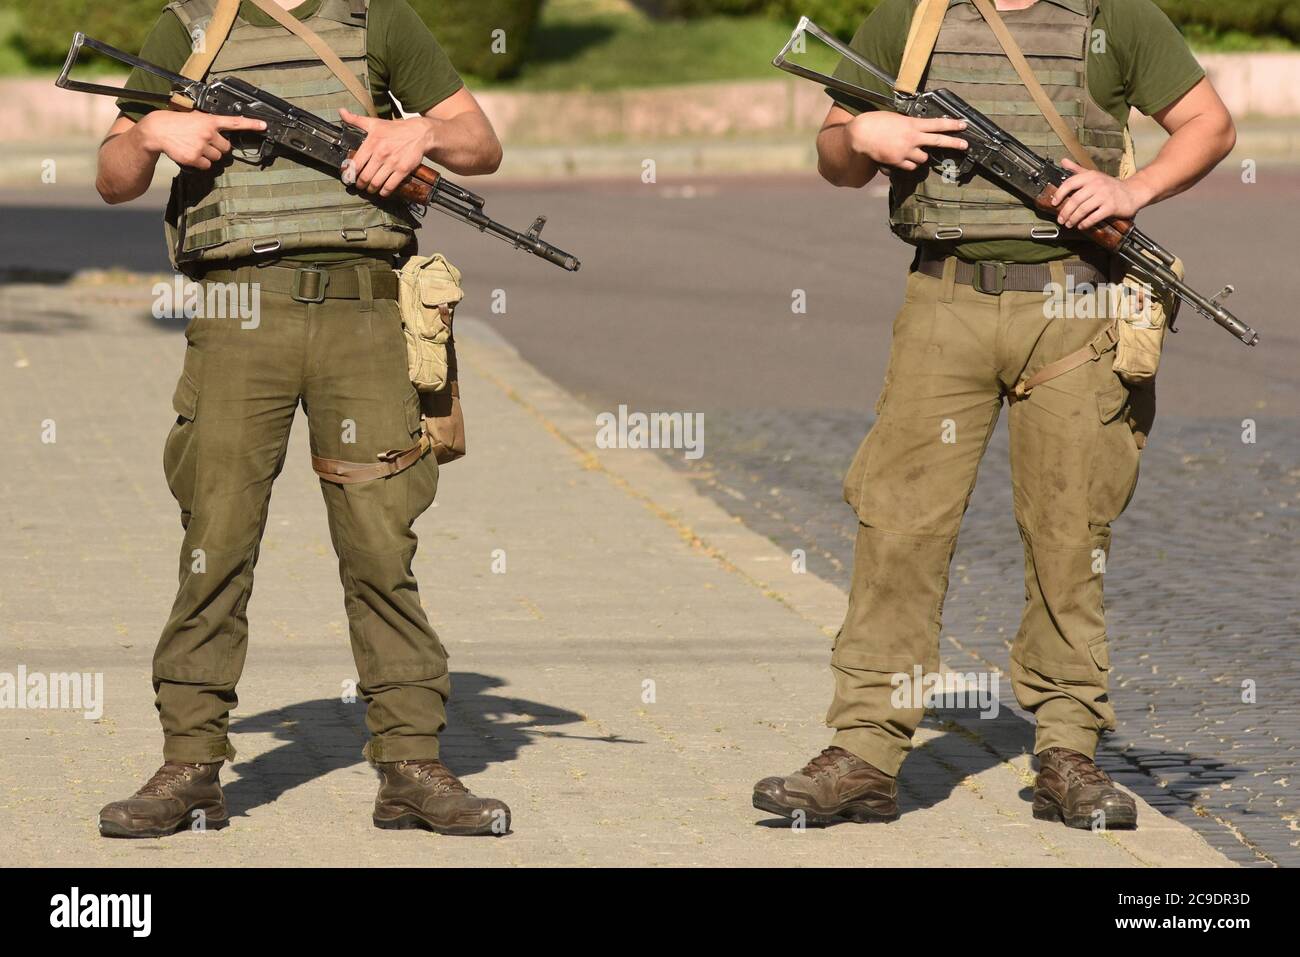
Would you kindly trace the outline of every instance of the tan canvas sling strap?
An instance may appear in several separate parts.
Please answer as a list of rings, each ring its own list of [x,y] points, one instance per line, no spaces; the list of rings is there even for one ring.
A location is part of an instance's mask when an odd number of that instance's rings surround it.
[[[344,85],[363,107],[369,117],[378,117],[373,101],[368,92],[330,47],[308,27],[272,0],[249,0],[257,7],[306,43]]]
[[[272,0],[248,0],[255,6],[302,40],[330,70],[361,105],[368,116],[377,117],[378,113],[368,92],[330,47],[313,31]],[[181,75],[199,81],[206,75],[232,29],[241,0],[218,0],[217,8],[206,32],[201,51],[195,50],[181,71]],[[194,103],[188,98],[177,94],[172,99],[172,107],[183,110],[191,109]],[[351,4],[352,14],[357,15],[358,3]]]
[[[1097,170],[1096,164],[1066,123],[1037,79],[991,0],[971,0],[987,23],[1037,106],[1077,163],[1086,169]],[[1115,348],[1119,339],[1119,320],[1114,320],[1084,347],[1043,367],[1033,374],[1017,383],[1011,395],[1011,401],[1024,400],[1038,386],[1093,361],[1099,361],[1103,355]]]
[[[1096,170],[1097,166],[1057,110],[1048,95],[1039,82],[991,0],[972,0],[976,8],[988,24],[1009,60],[1044,117],[1078,164],[1087,169]]]
[[[393,476],[411,467],[434,447],[427,419],[422,418],[420,439],[416,444],[406,449],[389,451],[379,454],[375,463],[356,463],[312,455],[312,468],[322,480],[341,485],[359,484]]]
[[[912,20],[898,75],[895,84],[895,90],[901,93],[914,94],[918,91],[922,77],[932,55],[948,8],[948,0],[921,0]]]
[[[183,76],[192,80],[202,80],[210,69],[219,51],[228,37],[237,16],[240,0],[218,0],[213,16],[204,32],[203,39],[179,72]],[[176,92],[171,98],[171,108],[183,111],[191,110],[195,103],[188,97]]]

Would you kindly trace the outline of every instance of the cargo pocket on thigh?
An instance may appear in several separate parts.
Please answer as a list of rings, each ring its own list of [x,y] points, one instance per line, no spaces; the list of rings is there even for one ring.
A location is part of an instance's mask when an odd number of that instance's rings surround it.
[[[887,371],[883,385],[874,407],[875,419],[867,435],[860,445],[851,463],[843,484],[843,493],[844,499],[860,517],[863,487],[869,472],[872,453],[881,436],[881,416],[885,407],[892,380],[891,374]]]
[[[1091,659],[1096,668],[1104,675],[1109,672],[1111,666],[1107,634],[1102,634],[1089,642],[1088,647]]]
[[[436,496],[439,472],[435,456],[431,450],[425,454],[408,470],[407,493],[407,520],[412,523],[431,506]],[[413,444],[418,442],[423,429],[421,407],[418,393],[413,388],[405,400],[404,412],[407,428]]]
[[[165,476],[170,490],[180,507],[182,526],[187,527],[192,511],[195,486],[197,447],[195,425],[199,394],[198,386],[187,363],[174,392],[172,404],[177,417],[165,442],[163,460]]]
[[[1090,464],[1089,489],[1089,525],[1106,527],[1123,513],[1136,490],[1140,453],[1136,439],[1125,412],[1129,402],[1129,392],[1118,378],[1112,376],[1112,381],[1097,392],[1099,429]]]

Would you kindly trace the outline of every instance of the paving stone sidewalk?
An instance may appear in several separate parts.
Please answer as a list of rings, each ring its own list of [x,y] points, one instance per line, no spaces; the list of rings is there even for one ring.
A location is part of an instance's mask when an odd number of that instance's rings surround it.
[[[1258,443],[1242,444],[1240,419],[1180,417],[1171,403],[1171,413],[1158,416],[1134,500],[1116,525],[1106,581],[1116,732],[1104,740],[1100,763],[1165,813],[1194,828],[1236,862],[1263,866],[1300,864],[1300,808],[1295,791],[1300,713],[1296,564],[1300,554],[1295,505],[1300,501],[1300,431],[1287,413],[1257,412]],[[860,411],[749,409],[708,413],[708,454],[694,462],[670,459],[688,470],[701,492],[785,549],[804,549],[812,572],[847,588],[856,526],[841,496],[841,478],[871,418]],[[1013,513],[1006,418],[1004,414],[986,454],[956,550],[944,615],[942,647],[950,668],[1006,669],[1023,602],[1022,553]]]
[[[1041,824],[1028,815],[1030,725],[1009,706],[990,722],[965,714],[939,714],[928,723],[902,777],[904,816],[895,824],[792,832],[749,807],[750,786],[760,775],[793,770],[825,743],[828,639],[843,611],[843,592],[813,574],[791,575],[789,554],[743,526],[652,453],[596,450],[594,415],[528,365],[481,324],[461,323],[463,375],[471,454],[444,471],[438,505],[421,519],[417,571],[426,605],[451,652],[455,687],[445,756],[476,791],[501,796],[513,806],[516,832],[500,840],[469,840],[373,829],[368,818],[376,780],[361,758],[362,710],[342,698],[354,671],[322,504],[300,421],[273,501],[250,616],[250,652],[233,725],[240,759],[224,773],[234,821],[225,831],[140,842],[107,841],[94,830],[97,808],[135,788],[157,765],[159,740],[149,686],[149,655],[171,600],[180,528],[159,465],[183,343],[175,324],[150,319],[147,285],[77,284],[0,287],[0,416],[9,444],[0,497],[0,672],[103,672],[106,704],[98,721],[70,711],[0,710],[0,831],[7,865],[833,865],[1228,866],[1230,862],[1191,830],[1142,804],[1137,832],[1101,835]]]

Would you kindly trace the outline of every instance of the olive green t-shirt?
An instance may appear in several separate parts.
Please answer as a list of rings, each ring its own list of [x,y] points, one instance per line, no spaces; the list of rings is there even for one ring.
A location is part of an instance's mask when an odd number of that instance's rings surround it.
[[[367,55],[370,91],[380,118],[393,118],[396,112],[388,93],[397,98],[408,113],[423,113],[457,92],[463,84],[454,66],[427,26],[405,0],[370,0],[367,21]],[[165,9],[142,45],[140,58],[178,73],[191,53],[192,42],[183,24],[175,14]],[[164,93],[171,91],[167,81],[136,69],[126,81],[127,88]],[[305,251],[284,257],[293,261],[333,262],[356,258],[356,253],[343,250]],[[119,99],[117,103],[122,114],[138,122],[145,114],[162,106]],[[258,26],[274,26],[276,21],[247,1],[240,6],[239,17]],[[305,0],[287,12],[304,21],[318,12],[322,0]],[[353,109],[363,112],[359,104]]]
[[[1092,29],[1105,31],[1105,45],[1090,44],[1087,64],[1089,93],[1096,103],[1124,124],[1132,107],[1149,116],[1167,108],[1206,76],[1176,27],[1152,0],[1098,0],[1098,10]],[[861,25],[849,46],[889,74],[897,75],[915,6],[912,0],[883,0]],[[949,248],[964,259],[1035,263],[1072,255],[1089,243],[1064,244],[1014,240],[956,243]],[[834,74],[839,78],[885,95],[891,93],[884,84],[852,63],[843,60]],[[835,91],[828,91],[840,106],[855,114],[874,107]],[[998,11],[1011,24],[1019,11]]]

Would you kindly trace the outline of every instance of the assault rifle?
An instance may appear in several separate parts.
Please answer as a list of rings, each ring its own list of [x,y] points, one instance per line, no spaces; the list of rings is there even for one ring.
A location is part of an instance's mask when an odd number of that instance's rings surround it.
[[[882,94],[805,67],[788,60],[805,34],[812,35],[893,90],[897,80],[806,18],[801,18],[790,40],[773,61],[773,65],[786,72],[813,81],[854,98],[913,118],[953,118],[967,121],[966,129],[944,134],[966,140],[969,145],[965,151],[931,150],[930,164],[939,167],[956,162],[958,178],[968,174],[977,167],[986,176],[1042,212],[1056,214],[1052,201],[1058,188],[1073,174],[1034,152],[955,93],[942,89],[912,95],[903,93]],[[1250,346],[1257,344],[1259,335],[1222,305],[1234,290],[1231,284],[1209,299],[1187,286],[1172,269],[1176,257],[1145,234],[1130,220],[1113,218],[1080,232],[1083,236],[1127,263],[1156,289],[1188,305]]]
[[[197,111],[217,115],[245,117],[264,121],[267,129],[249,134],[259,138],[259,149],[250,156],[234,154],[246,162],[262,164],[279,152],[287,152],[320,164],[342,175],[345,165],[367,136],[363,130],[345,123],[333,124],[237,77],[225,77],[209,82],[192,80],[77,32],[56,85],[69,90],[168,104],[177,92],[190,99]],[[393,193],[407,203],[413,215],[420,216],[431,206],[467,224],[569,271],[577,271],[581,264],[575,257],[539,238],[547,218],[540,215],[528,230],[522,233],[493,220],[483,210],[486,200],[446,179],[433,167],[421,164]],[[73,80],[69,76],[83,46],[170,82],[172,94],[127,89]]]

